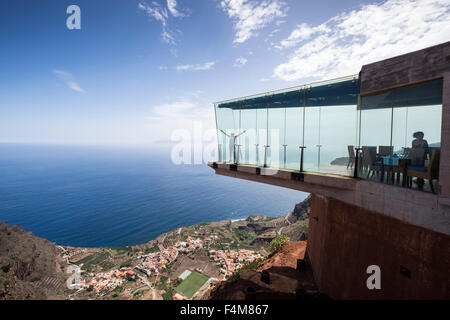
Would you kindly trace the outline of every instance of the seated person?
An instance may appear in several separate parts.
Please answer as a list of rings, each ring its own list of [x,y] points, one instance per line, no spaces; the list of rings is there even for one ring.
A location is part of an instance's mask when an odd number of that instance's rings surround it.
[[[420,131],[413,133],[413,137],[415,138],[412,142],[412,148],[423,148],[425,151],[425,155],[426,157],[429,153],[429,148],[427,140],[424,139],[424,133]]]
[[[422,149],[423,151],[423,156],[419,158],[412,158],[411,161],[413,166],[424,166],[425,162],[425,160],[430,152],[430,151],[427,140],[424,139],[424,133],[420,131],[413,133],[413,137],[415,138],[412,142],[412,152],[410,153],[414,154],[414,150]],[[419,188],[423,186],[424,182],[423,179],[419,178],[413,181],[413,182],[417,184],[418,184]]]

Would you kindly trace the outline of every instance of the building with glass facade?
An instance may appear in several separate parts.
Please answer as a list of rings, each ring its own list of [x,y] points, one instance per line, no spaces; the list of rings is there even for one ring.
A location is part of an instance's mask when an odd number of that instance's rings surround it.
[[[415,187],[432,192],[437,190],[441,133],[443,80],[437,79],[387,90],[373,95],[361,96],[359,76],[353,75],[342,78],[216,103],[215,108],[219,146],[219,162],[312,172],[352,176],[409,187]],[[418,132],[422,132],[424,136],[420,142],[413,135]],[[420,178],[429,173],[431,178],[427,179]]]
[[[432,47],[362,66],[360,74],[337,79],[215,103],[218,144],[218,161],[209,164],[216,174],[308,192],[312,196],[306,253],[316,282],[320,290],[335,299],[450,299],[448,269],[450,259],[450,41]],[[368,265],[380,267],[382,283],[380,290],[369,290],[366,284]]]

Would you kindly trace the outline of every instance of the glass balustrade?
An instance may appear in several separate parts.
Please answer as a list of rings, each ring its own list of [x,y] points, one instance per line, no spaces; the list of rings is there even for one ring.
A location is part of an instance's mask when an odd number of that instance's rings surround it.
[[[286,108],[286,123],[284,137],[285,137],[286,155],[286,169],[300,170],[301,151],[300,147],[304,146],[303,135],[303,129],[304,127],[303,122],[305,107],[294,107],[290,108]]]
[[[356,75],[344,78],[222,102],[215,105],[219,147],[222,162],[236,163],[299,171],[301,167],[306,171],[347,176],[354,176],[355,172],[361,178],[436,192],[438,176],[442,112],[442,80],[439,79],[363,97],[359,97],[359,80]],[[423,149],[423,155],[417,156],[421,151],[415,149]]]

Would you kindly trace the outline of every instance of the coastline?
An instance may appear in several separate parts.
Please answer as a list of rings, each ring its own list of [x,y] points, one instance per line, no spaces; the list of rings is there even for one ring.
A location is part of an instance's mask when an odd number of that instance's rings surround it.
[[[291,213],[287,213],[280,216],[258,216],[250,215],[246,217],[235,219],[228,219],[216,221],[208,222],[201,222],[196,224],[183,226],[164,232],[160,234],[154,238],[142,243],[130,244],[131,245],[105,246],[78,246],[70,244],[62,244],[48,240],[49,241],[56,246],[63,247],[70,247],[86,249],[98,249],[119,248],[123,248],[140,246],[145,245],[154,241],[158,241],[159,238],[165,235],[170,233],[175,232],[180,229],[199,226],[207,224],[218,224],[229,223],[233,224],[251,219],[252,217],[256,217],[264,219],[278,219],[286,216]],[[7,223],[4,221],[0,221],[0,223]],[[45,237],[39,237],[45,239]]]
[[[289,213],[291,224],[287,223],[285,217],[250,216],[246,218],[221,220],[216,222],[207,222],[175,229],[161,234],[154,239],[142,244],[119,247],[97,247],[93,248],[62,246],[36,236],[17,225],[9,226],[5,223],[0,224],[0,236],[3,249],[0,259],[2,267],[11,266],[11,271],[3,274],[3,282],[16,284],[12,287],[8,287],[4,293],[5,297],[19,298],[31,291],[36,293],[30,299],[93,299],[97,300],[136,299],[149,299],[150,293],[152,298],[170,300],[181,297],[199,299],[209,294],[211,286],[207,286],[194,295],[185,289],[192,286],[184,284],[183,275],[190,274],[199,281],[214,285],[227,280],[247,264],[267,257],[270,242],[281,233],[296,241],[307,237],[307,228],[309,217],[309,198],[296,205],[293,211]],[[68,289],[64,283],[72,275],[73,267],[81,274],[80,282]],[[35,271],[29,276],[18,280],[14,278],[14,274],[22,274],[21,265]],[[43,283],[52,283],[53,287],[42,290],[35,289]]]

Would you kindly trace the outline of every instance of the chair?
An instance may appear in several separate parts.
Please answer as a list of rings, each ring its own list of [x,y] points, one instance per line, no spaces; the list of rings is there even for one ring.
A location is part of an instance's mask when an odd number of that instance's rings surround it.
[[[414,148],[410,149],[408,156],[409,159],[411,159],[411,165],[413,166],[417,166],[424,167],[425,159],[425,150],[422,148]]]
[[[409,156],[412,149],[408,147],[402,147],[403,151],[401,155],[401,158],[405,159],[409,159]]]
[[[355,150],[353,145],[349,145],[348,148],[349,159],[348,161],[347,170],[349,167],[353,168],[355,161],[356,157],[355,156]]]
[[[379,173],[381,170],[381,162],[377,161],[376,153],[377,149],[376,147],[363,146],[362,149],[362,166],[364,170],[368,170],[367,177],[368,180],[369,178],[371,173],[372,173],[372,177],[375,172]]]
[[[412,180],[412,176],[420,179],[425,179],[429,181],[430,187],[432,192],[435,193],[433,184],[433,180],[438,179],[439,175],[440,151],[438,150],[433,150],[430,161],[428,167],[422,166],[412,165],[407,168],[408,185],[411,186]],[[423,149],[412,149],[411,152],[412,154],[414,150],[422,150],[422,160],[423,158]]]
[[[392,156],[393,152],[393,146],[379,146],[378,151],[379,149],[378,154],[380,156]]]

